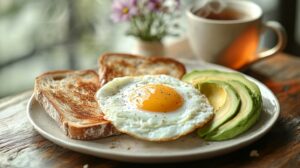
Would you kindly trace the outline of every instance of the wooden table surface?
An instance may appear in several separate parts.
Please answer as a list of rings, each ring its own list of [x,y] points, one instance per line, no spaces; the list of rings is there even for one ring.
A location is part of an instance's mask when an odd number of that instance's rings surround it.
[[[70,167],[126,167],[169,167],[171,168],[178,167],[242,167],[257,168],[280,167],[284,168],[289,167],[300,167],[300,69],[300,58],[281,53],[273,57],[264,60],[253,65],[243,72],[256,78],[268,86],[275,94],[280,101],[281,111],[279,119],[269,132],[259,140],[248,146],[237,151],[221,156],[209,159],[196,161],[161,165],[128,163],[104,159],[91,156],[72,151],[61,147],[47,140],[37,133],[29,122],[26,115],[26,104],[33,91],[25,92],[16,96],[8,97],[0,100],[0,168],[7,167],[22,167],[26,168],[35,167],[39,168],[54,167],[61,167],[65,168]],[[167,53],[171,55],[185,55],[192,58],[191,54],[187,54],[187,52],[179,49],[183,47],[180,43],[178,47],[174,47]],[[251,152],[256,154],[251,156]]]

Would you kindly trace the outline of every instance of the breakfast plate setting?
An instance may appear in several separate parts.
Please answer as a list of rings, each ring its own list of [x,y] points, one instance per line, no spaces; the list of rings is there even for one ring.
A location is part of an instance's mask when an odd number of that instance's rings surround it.
[[[272,92],[263,84],[257,80],[246,75],[242,75],[249,81],[257,86],[261,94],[261,109],[259,117],[255,119],[255,123],[248,124],[247,128],[228,133],[220,134],[215,132],[226,124],[233,125],[228,123],[233,117],[229,117],[228,120],[219,123],[218,128],[213,128],[213,124],[217,123],[212,119],[211,127],[214,131],[204,133],[193,128],[179,126],[173,127],[169,127],[168,123],[165,130],[160,128],[163,132],[159,135],[159,131],[151,130],[151,134],[147,133],[148,129],[152,129],[151,122],[149,128],[145,126],[146,131],[142,129],[146,124],[135,127],[130,124],[128,119],[124,121],[115,120],[116,116],[120,118],[123,114],[108,113],[113,107],[108,106],[110,98],[105,98],[108,93],[107,89],[116,81],[125,82],[118,79],[110,81],[101,87],[100,91],[96,95],[101,98],[98,102],[101,106],[108,120],[121,132],[129,134],[113,134],[111,136],[100,138],[93,138],[81,140],[70,136],[71,132],[68,132],[69,138],[64,131],[70,131],[70,122],[66,129],[64,124],[58,124],[60,118],[54,113],[46,112],[47,108],[40,103],[34,94],[28,103],[27,110],[27,114],[30,121],[33,126],[42,136],[56,144],[74,151],[108,159],[131,162],[148,163],[178,162],[185,161],[209,158],[228,153],[243,147],[259,139],[269,131],[276,121],[279,115],[280,109],[278,101]],[[213,64],[188,60],[178,60],[185,65],[187,75],[194,70],[206,70],[221,71],[225,73],[235,71],[225,67]],[[209,102],[215,108],[214,102],[218,103],[223,100],[208,97]],[[172,133],[177,132],[183,130],[180,134],[187,134],[183,136],[172,136]],[[228,86],[225,82],[217,82],[217,86]],[[174,111],[170,118],[166,111],[163,115],[168,119],[174,117]],[[197,128],[200,128],[199,123],[205,128],[206,123],[203,120],[201,124],[199,120]],[[187,107],[186,111],[197,108],[193,105]],[[249,108],[242,104],[235,107],[237,108]],[[165,140],[161,140],[161,137],[169,137],[171,141]],[[150,104],[148,111],[152,109],[154,105]],[[206,112],[213,112],[208,106]],[[144,112],[135,112],[138,116]],[[231,115],[245,115],[240,112],[236,114]],[[218,114],[214,114],[214,118],[218,118]],[[240,102],[245,99],[242,95]],[[256,98],[253,104],[257,105]],[[173,131],[169,128],[177,128]],[[139,109],[146,108],[145,105]],[[185,106],[178,107],[179,110]],[[103,100],[107,100],[104,105]],[[217,81],[212,80],[213,84]],[[253,90],[245,89],[250,92]],[[225,95],[230,94],[227,91]],[[150,112],[156,115],[156,112]],[[135,76],[134,80],[138,80]],[[205,85],[201,85],[203,89]],[[254,110],[259,108],[254,107]],[[206,116],[208,121],[209,116]],[[101,78],[101,71],[99,75]],[[124,79],[129,80],[125,77]]]

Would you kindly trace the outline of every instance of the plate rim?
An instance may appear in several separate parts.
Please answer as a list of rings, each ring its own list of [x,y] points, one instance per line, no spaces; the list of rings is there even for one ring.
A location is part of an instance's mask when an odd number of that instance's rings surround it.
[[[34,92],[28,101],[26,111],[28,119],[33,126],[42,136],[56,144],[77,152],[89,154],[100,157],[117,160],[121,160],[126,161],[134,159],[151,159],[158,158],[162,159],[167,158],[177,158],[181,157],[185,160],[192,160],[185,157],[198,156],[204,154],[208,156],[197,157],[200,158],[207,158],[219,155],[233,151],[248,145],[253,142],[260,138],[264,135],[270,130],[277,120],[279,116],[280,112],[280,106],[277,98],[274,94],[269,88],[259,81],[254,78],[244,74],[242,74],[252,81],[258,84],[269,92],[274,100],[275,109],[273,112],[272,117],[268,120],[267,124],[262,126],[260,131],[255,131],[253,135],[245,137],[242,140],[232,144],[233,143],[228,144],[221,148],[210,150],[199,151],[199,150],[175,152],[167,154],[163,153],[156,155],[149,153],[145,153],[141,154],[140,152],[137,154],[130,152],[106,149],[92,148],[90,146],[76,143],[77,140],[70,139],[71,142],[66,141],[57,137],[46,131],[37,124],[34,120],[31,115],[31,109],[33,103],[39,103],[34,99]],[[230,71],[234,71],[234,70],[218,65],[207,63],[203,63],[210,68],[206,69],[213,69]],[[135,160],[133,162],[139,162],[141,161]],[[172,162],[181,161],[182,160],[176,160]],[[218,152],[218,154],[214,153]]]

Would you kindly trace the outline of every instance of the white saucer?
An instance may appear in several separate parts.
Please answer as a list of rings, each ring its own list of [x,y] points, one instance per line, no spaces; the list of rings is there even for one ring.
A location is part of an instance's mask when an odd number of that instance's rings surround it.
[[[66,137],[56,124],[54,120],[51,119],[33,97],[29,100],[27,111],[29,120],[37,131],[43,136],[54,143],[64,147],[75,151],[109,159],[132,162],[154,163],[165,162],[175,162],[200,159],[207,158],[227,153],[235,150],[247,145],[261,137],[269,130],[278,118],[280,109],[278,101],[272,92],[264,85],[258,81],[250,77],[247,77],[258,85],[262,93],[263,99],[263,111],[259,120],[252,128],[243,134],[231,140],[216,142],[207,142],[199,139],[194,133],[171,142],[163,142],[159,143],[155,142],[149,142],[136,139],[126,135],[122,135],[110,137],[92,141],[86,141],[74,140]],[[231,71],[230,69],[212,64],[189,62],[184,59],[188,71],[192,69],[215,69]]]

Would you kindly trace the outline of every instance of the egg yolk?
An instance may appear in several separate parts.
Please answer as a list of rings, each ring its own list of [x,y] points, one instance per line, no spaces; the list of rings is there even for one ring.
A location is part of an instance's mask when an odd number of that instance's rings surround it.
[[[170,112],[175,110],[181,107],[183,103],[183,99],[179,93],[171,87],[160,84],[148,84],[148,85],[141,87],[137,88],[134,93],[130,96],[130,100],[135,103],[136,106],[140,109],[153,112]]]

